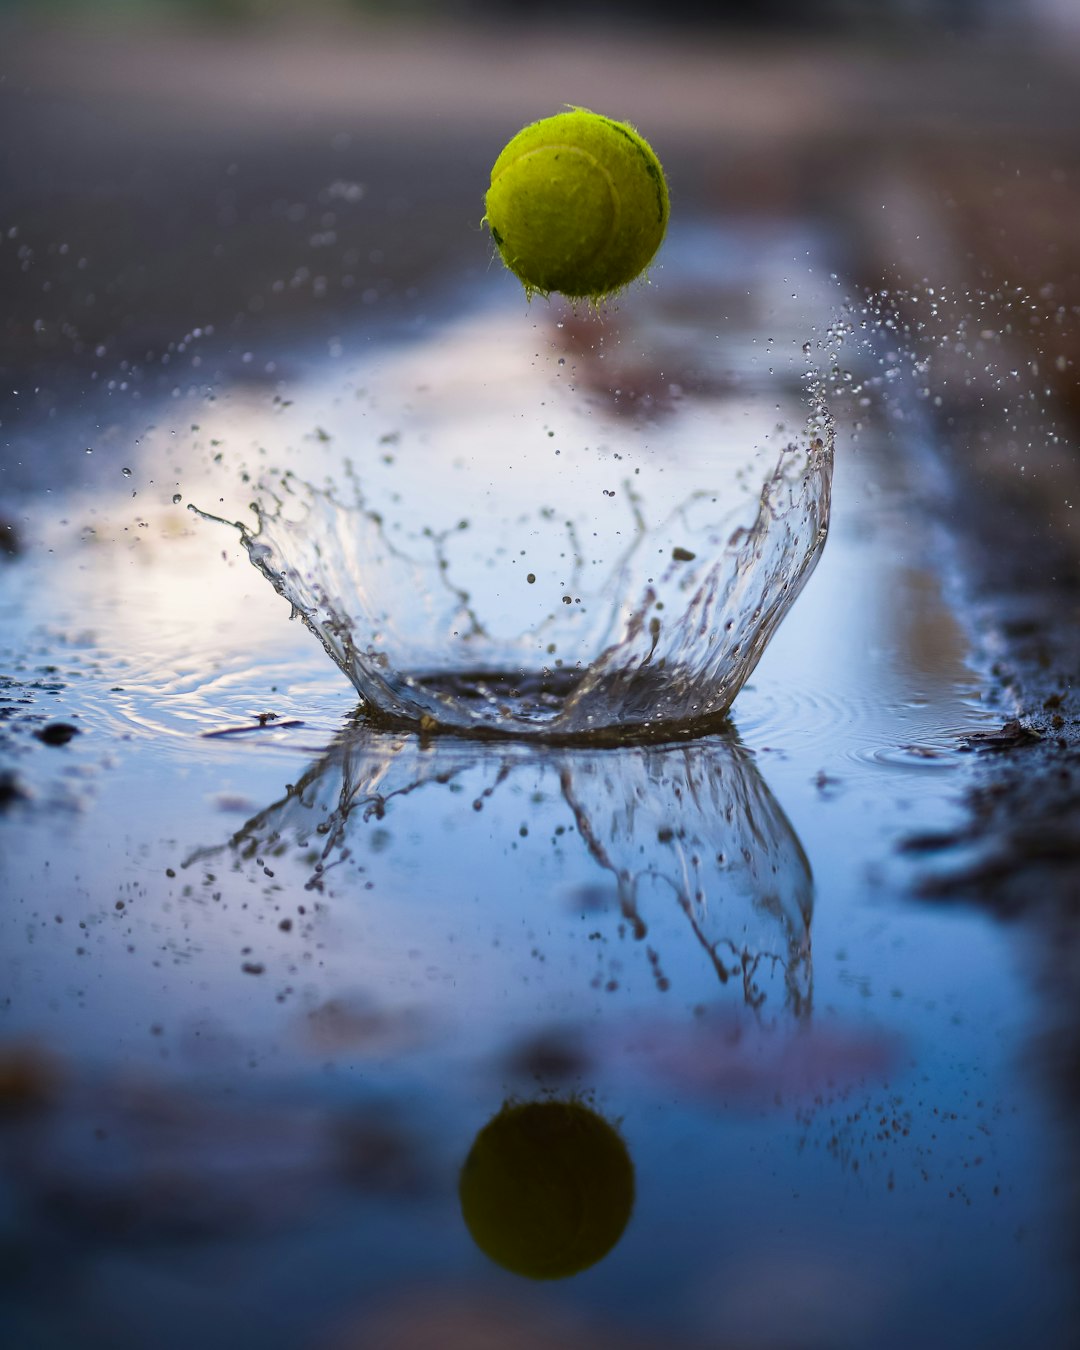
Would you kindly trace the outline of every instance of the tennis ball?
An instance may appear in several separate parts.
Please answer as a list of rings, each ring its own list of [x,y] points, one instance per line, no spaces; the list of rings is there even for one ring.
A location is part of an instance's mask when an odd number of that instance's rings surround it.
[[[597,300],[629,283],[647,267],[663,239],[669,215],[668,190],[661,165],[649,144],[630,126],[579,107],[528,125],[509,142],[494,164],[485,203],[485,220],[506,266],[520,278],[529,296],[559,291],[568,297]]]
[[[535,1279],[560,1279],[580,1272],[603,1258],[619,1239],[629,1219],[634,1199],[634,1170],[626,1147],[617,1130],[597,1113],[576,1100],[508,1103],[479,1133],[464,1164],[458,1188],[463,1217],[473,1240],[488,1257],[512,1272]]]

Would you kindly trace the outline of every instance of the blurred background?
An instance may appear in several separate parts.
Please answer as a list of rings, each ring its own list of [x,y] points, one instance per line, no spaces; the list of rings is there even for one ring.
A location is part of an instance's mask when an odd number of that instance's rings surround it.
[[[627,1293],[649,1311],[645,1269],[678,1288],[678,1260],[727,1234],[715,1284],[741,1308],[740,1345],[863,1345],[917,1326],[925,1344],[958,1344],[991,1272],[1011,1346],[1038,1278],[1041,1344],[1074,1344],[1058,1299],[1080,1243],[1078,797],[1076,431],[1080,408],[1080,4],[1075,0],[739,0],[507,5],[489,0],[0,0],[0,552],[20,647],[0,734],[0,824],[10,828],[11,968],[25,984],[2,1008],[50,1027],[55,1003],[108,1067],[101,1082],[18,1040],[0,1056],[0,1108],[11,1127],[0,1209],[2,1253],[37,1346],[66,1345],[86,1306],[100,1315],[92,1346],[213,1343],[344,1346],[684,1344],[663,1328],[634,1342]],[[477,293],[504,282],[481,218],[491,162],[519,126],[573,103],[637,124],[665,164],[679,238],[660,333],[696,285],[710,340],[748,347],[775,319],[760,297],[822,289],[854,309],[873,296],[875,359],[932,373],[864,456],[843,451],[859,492],[822,564],[849,567],[824,611],[796,607],[775,681],[739,721],[798,828],[776,827],[800,885],[816,876],[820,1074],[889,1055],[828,1023],[829,1006],[910,1032],[916,1087],[848,1113],[843,1094],[781,1126],[674,1108],[662,1092],[639,1094],[635,1147],[653,1164],[652,1229],[598,1297],[605,1329],[562,1323],[549,1300],[503,1283],[477,1307],[453,1283],[468,1266],[451,1201],[458,1158],[431,1120],[430,1103],[476,1088],[444,1071],[440,1042],[405,1091],[392,1078],[414,1022],[345,1001],[323,975],[323,1019],[346,1047],[332,1073],[320,1059],[244,1077],[260,1055],[273,1064],[284,979],[256,981],[315,920],[274,916],[287,863],[262,861],[311,745],[247,754],[192,729],[246,719],[255,691],[298,714],[321,753],[352,708],[351,692],[320,654],[274,675],[282,608],[270,614],[264,665],[239,666],[249,597],[207,623],[221,548],[196,537],[185,506],[223,459],[198,425],[233,416],[245,474],[285,441],[314,465],[333,433],[346,446],[357,405],[341,359],[427,335]],[[305,1341],[305,1301],[347,1304],[354,1273],[342,1233],[362,1251],[420,1252],[439,1275],[444,1244],[459,1264],[425,1304],[401,1283],[385,1327]],[[427,837],[460,828],[450,797],[415,828],[398,873],[389,830],[352,819],[391,895],[422,889],[441,960],[440,886],[464,885],[478,852],[445,869]],[[958,705],[972,700],[971,650],[988,700],[966,719],[1022,712],[1033,734],[998,735],[961,809],[934,773],[957,764]],[[503,770],[481,756],[462,771],[483,862],[511,879],[524,806],[488,797]],[[61,696],[121,765],[90,763],[94,734],[73,742],[72,796],[97,773],[98,805],[57,806],[31,775],[66,753],[38,734]],[[63,607],[69,580],[48,558],[61,534],[79,571],[104,566],[92,618],[130,642],[119,674]],[[539,1025],[511,1073],[487,1067],[485,1115],[505,1082],[573,1081],[577,1054]],[[65,942],[86,914],[115,971],[135,971],[139,1049],[110,1029],[127,1015],[120,980],[91,982]],[[888,763],[849,745],[870,673],[887,708]],[[249,816],[254,852],[175,876],[192,850],[229,835],[220,815]],[[708,1270],[699,1284],[686,1346],[715,1345],[729,1314]],[[336,955],[347,968],[368,941],[366,880],[356,874]],[[148,900],[137,961],[99,935],[135,898]],[[309,770],[333,809],[352,771],[332,759]],[[701,238],[729,269],[709,290],[689,256]],[[272,1259],[244,1248],[244,1224],[289,1235]],[[900,745],[909,719],[937,717],[939,742]],[[139,481],[139,437],[169,468],[156,485]],[[169,614],[162,577],[191,584],[190,608]],[[910,904],[917,882],[889,880],[900,854],[937,905]],[[116,1142],[88,1182],[84,1160],[107,1131]],[[392,1115],[395,1101],[427,1141],[416,1152]],[[416,1157],[438,1164],[439,1200],[431,1203]],[[217,1273],[234,1226],[242,1232],[235,1270]],[[351,1206],[340,1202],[340,1166],[361,1178]],[[51,1285],[60,1256],[72,1301],[61,1308]],[[585,366],[594,331],[566,324]],[[887,580],[860,592],[869,553]],[[108,1319],[136,1303],[123,1343]],[[982,1309],[982,1344],[994,1344],[994,1303]],[[986,924],[953,913],[953,900],[972,901]],[[124,685],[144,719],[114,710]],[[152,1072],[196,1084],[170,1096]],[[64,498],[64,517],[49,536],[50,501]],[[402,1194],[422,1201],[395,1230]],[[681,1159],[713,1165],[706,1187]],[[538,882],[535,927],[550,922]],[[592,362],[598,398],[611,367]],[[534,303],[531,325],[561,313]]]
[[[0,369],[58,368],[109,358],[134,360],[196,326],[290,323],[397,300],[437,269],[487,265],[487,246],[479,225],[489,162],[519,124],[572,103],[594,106],[646,128],[668,169],[677,213],[821,217],[846,238],[849,275],[865,286],[937,279],[939,285],[993,291],[1005,281],[1034,293],[1049,283],[1065,307],[1076,305],[1080,10],[1071,0],[782,0],[502,5],[471,0],[109,0],[5,0],[0,6],[0,180],[2,187]],[[1046,378],[1075,405],[1075,339],[1063,337],[1064,372],[1051,360]]]
[[[347,318],[430,309],[441,279],[488,275],[492,252],[480,221],[490,162],[517,127],[567,104],[589,105],[642,126],[669,173],[675,220],[802,221],[832,238],[846,284],[861,292],[887,288],[910,323],[935,343],[974,303],[999,344],[1000,367],[1031,370],[1066,423],[1080,415],[1077,375],[1080,250],[1080,11],[1073,0],[789,0],[504,6],[473,0],[144,0],[83,4],[58,0],[6,0],[0,7],[0,292],[0,369],[14,388],[28,384],[3,411],[8,428],[54,408],[62,390],[100,368],[135,378],[185,335],[209,327],[243,345],[247,334],[333,337]],[[946,350],[934,351],[949,399],[1000,423],[1000,373],[964,355],[950,377]],[[1073,557],[1062,483],[1029,474],[1019,486]],[[1001,458],[980,431],[956,440],[981,475]],[[933,285],[934,313],[916,312],[911,290]],[[9,488],[33,470],[7,468]]]

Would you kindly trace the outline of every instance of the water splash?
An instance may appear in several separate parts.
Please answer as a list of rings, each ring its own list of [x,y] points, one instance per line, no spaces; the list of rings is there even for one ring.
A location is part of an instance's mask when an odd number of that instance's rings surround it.
[[[597,393],[595,368],[619,346],[602,332],[587,358],[559,332],[540,376],[523,365],[494,375],[471,402],[459,386],[499,341],[486,331],[471,342],[459,332],[443,380],[453,400],[437,389],[424,400],[401,378],[403,430],[380,437],[387,454],[363,450],[362,468],[349,461],[321,488],[291,471],[262,482],[255,529],[237,524],[248,557],[317,638],[381,723],[488,736],[620,741],[718,726],[817,563],[828,533],[833,464],[833,423],[819,392],[802,436],[790,437],[776,421],[776,389],[713,390],[666,407],[660,424],[626,425],[626,396],[613,359],[602,368],[607,393]],[[790,410],[806,409],[806,389],[782,389]],[[529,425],[532,400],[545,412]]]
[[[553,739],[631,732],[655,733],[695,724],[714,725],[727,711],[822,554],[828,528],[833,445],[818,437],[804,453],[792,445],[765,481],[754,521],[733,527],[717,552],[719,529],[710,522],[694,525],[694,512],[709,493],[687,502],[676,518],[651,532],[637,513],[636,542],[679,536],[658,576],[641,579],[628,550],[598,587],[577,586],[563,595],[564,606],[600,610],[602,631],[621,617],[619,637],[603,644],[585,624],[572,633],[575,650],[593,643],[595,655],[568,661],[554,655],[566,640],[557,609],[507,643],[494,642],[472,593],[456,585],[442,535],[430,532],[428,556],[415,556],[395,546],[380,514],[368,508],[358,486],[351,506],[326,491],[289,479],[285,491],[302,512],[291,517],[284,498],[258,508],[258,530],[238,525],[248,556],[343,670],[376,718],[425,728]],[[409,669],[400,652],[418,646],[429,662]],[[407,638],[401,628],[421,620],[428,631],[419,641]]]

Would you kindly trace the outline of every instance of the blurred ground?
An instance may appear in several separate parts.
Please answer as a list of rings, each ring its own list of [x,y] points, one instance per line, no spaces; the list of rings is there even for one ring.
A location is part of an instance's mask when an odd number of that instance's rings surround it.
[[[466,254],[479,261],[487,249],[478,223],[489,161],[515,126],[567,103],[594,105],[642,124],[663,153],[677,210],[781,215],[808,212],[832,219],[851,238],[853,268],[867,284],[932,274],[949,285],[999,280],[1075,287],[1080,55],[1068,47],[953,37],[897,46],[843,41],[834,35],[736,36],[720,30],[699,33],[380,25],[109,28],[78,17],[44,23],[10,22],[5,34],[0,108],[8,134],[0,151],[4,190],[3,286],[7,302],[0,343],[0,367],[84,356],[104,343],[114,355],[140,356],[145,345],[201,323],[232,323],[355,302],[372,285],[383,296]],[[311,274],[296,286],[298,262]]]

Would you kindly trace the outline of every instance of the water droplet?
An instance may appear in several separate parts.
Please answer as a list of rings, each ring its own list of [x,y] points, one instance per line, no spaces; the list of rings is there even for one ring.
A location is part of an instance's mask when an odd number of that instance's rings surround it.
[[[128,478],[132,476],[132,471],[129,467],[125,467],[121,469],[123,475]]]
[[[182,495],[179,493],[174,493],[172,496],[172,500],[173,504],[180,504],[182,500]]]

